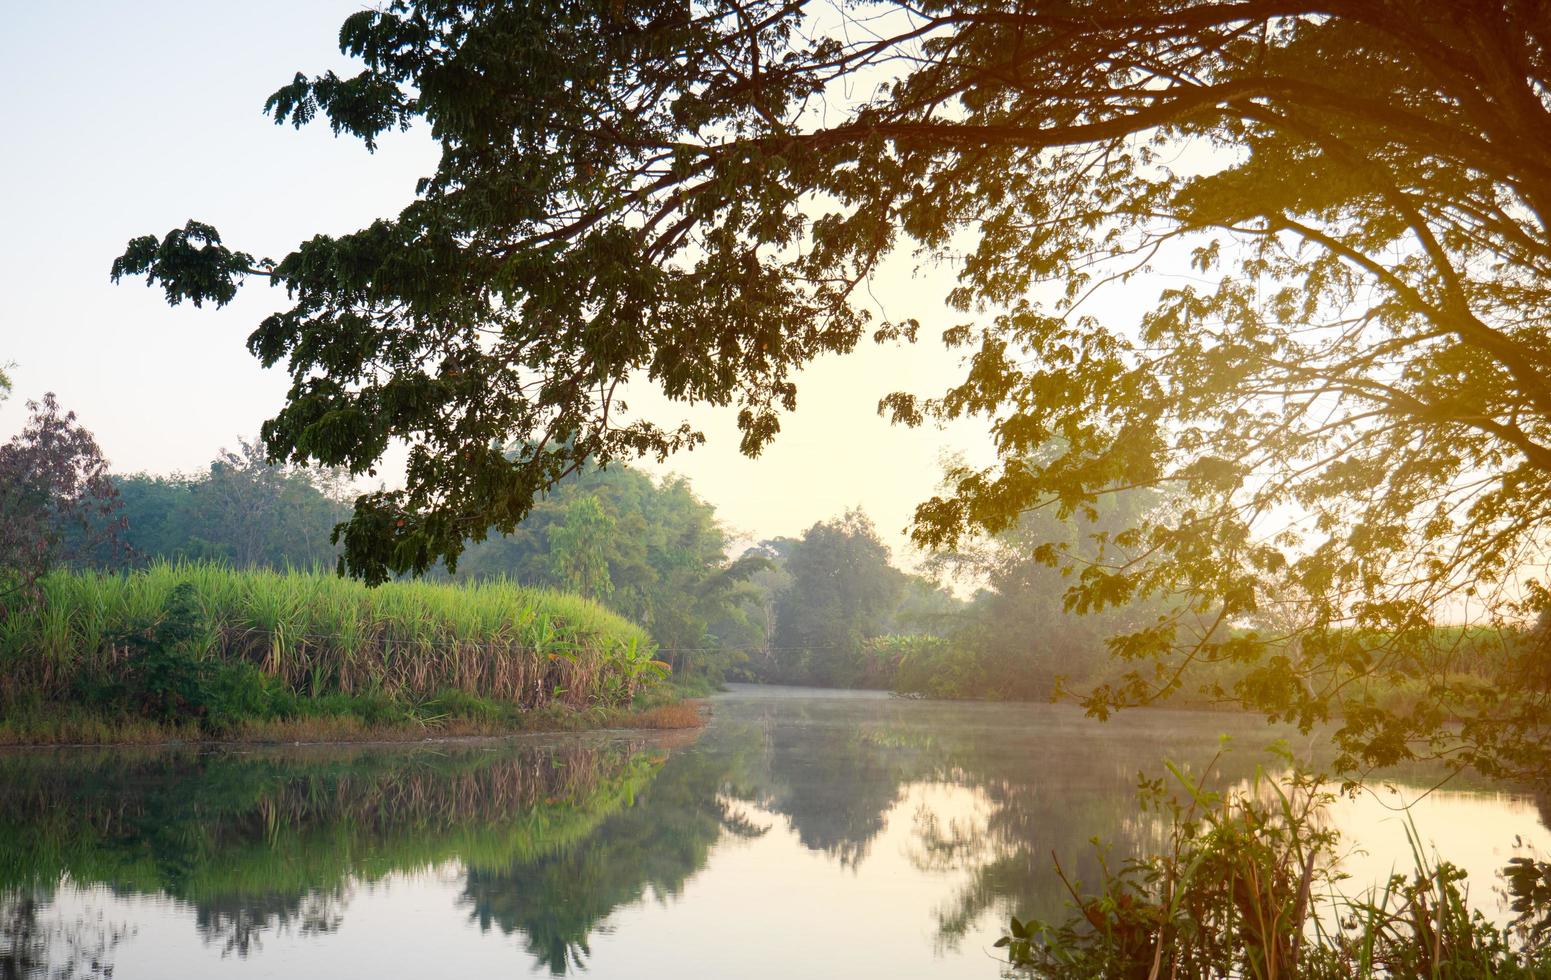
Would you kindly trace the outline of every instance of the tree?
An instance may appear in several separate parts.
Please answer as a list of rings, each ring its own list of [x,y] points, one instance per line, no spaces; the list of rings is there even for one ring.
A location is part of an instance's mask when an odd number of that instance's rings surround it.
[[[1094,503],[1092,512],[1059,519],[1053,507],[1024,512],[1017,523],[987,540],[932,555],[930,566],[936,572],[983,583],[972,604],[954,619],[955,628],[941,657],[965,660],[969,669],[956,663],[950,673],[968,682],[953,694],[1002,698],[1047,699],[1066,690],[1084,690],[1113,672],[1104,640],[1143,627],[1168,610],[1159,604],[1132,603],[1079,615],[1066,604],[1073,571],[1100,559],[1097,539],[1127,530],[1159,504],[1156,493],[1136,489],[1108,494]]]
[[[270,464],[257,444],[240,439],[238,451],[222,450],[205,472],[195,475],[154,476],[139,473],[112,478],[126,524],[122,536],[128,553],[92,553],[92,563],[114,568],[155,558],[219,560],[241,567],[302,568],[335,564],[339,553],[331,538],[335,526],[346,518],[350,508],[340,500],[344,492],[338,473]]]
[[[567,508],[564,523],[549,526],[550,562],[556,576],[567,589],[594,599],[607,595],[612,589],[608,564],[604,551],[607,539],[614,531],[614,522],[602,509],[595,497],[583,497],[572,501]]]
[[[777,676],[776,649],[781,598],[791,585],[792,578],[786,567],[786,561],[799,542],[796,538],[779,537],[761,542],[743,553],[742,560],[759,563],[758,570],[748,577],[746,590],[737,598],[743,620],[747,625],[747,650],[758,655],[753,665],[754,673],[766,676]]]
[[[456,568],[456,577],[479,578],[505,576],[526,583],[577,589],[559,566],[573,560],[559,553],[570,548],[572,509],[597,507],[609,530],[597,535],[597,582],[608,582],[608,588],[593,595],[608,607],[643,626],[659,646],[661,655],[681,676],[699,665],[715,673],[728,651],[727,634],[745,627],[738,597],[746,579],[766,564],[755,556],[728,562],[726,533],[716,520],[714,507],[696,497],[687,481],[677,476],[656,481],[642,471],[620,464],[604,469],[588,467],[557,484],[512,531],[471,545]]]
[[[879,539],[874,525],[861,510],[850,510],[838,519],[812,525],[785,559],[785,570],[791,582],[778,597],[776,632],[777,661],[787,680],[836,686],[854,684],[860,675],[865,640],[882,634],[904,591],[906,576],[890,564],[888,547]]]
[[[29,418],[23,429],[0,448],[0,544],[0,617],[13,603],[37,600],[39,579],[56,563],[72,559],[77,550],[91,547],[100,541],[113,541],[121,527],[116,494],[107,474],[107,463],[90,432],[80,425],[73,412],[62,412],[53,393],[47,393],[40,402],[27,402]]]
[[[267,104],[279,123],[316,118],[367,140],[423,118],[443,145],[441,162],[408,209],[351,236],[314,238],[278,262],[254,260],[201,223],[131,242],[113,275],[144,274],[173,300],[228,302],[242,277],[257,274],[289,290],[294,307],[261,323],[249,345],[268,365],[289,357],[291,398],[263,432],[272,454],[368,469],[395,435],[414,444],[407,489],[362,499],[346,534],[349,567],[371,579],[455,556],[464,538],[515,525],[539,488],[591,455],[668,452],[699,439],[685,428],[616,424],[612,394],[627,375],[645,374],[676,399],[741,403],[744,451],[757,453],[796,398],[790,372],[822,351],[850,349],[869,323],[854,289],[899,242],[960,269],[952,303],[982,318],[946,334],[973,351],[965,381],[937,400],[892,395],[883,407],[898,420],[984,415],[999,444],[1001,464],[956,475],[953,491],[919,510],[917,539],[932,546],[1012,526],[1029,507],[1075,514],[1122,486],[1169,487],[1177,503],[1101,540],[1105,557],[1080,569],[1069,602],[1078,611],[1167,596],[1175,613],[1112,644],[1137,670],[1087,698],[1093,713],[1170,694],[1198,661],[1250,664],[1235,697],[1308,726],[1337,710],[1350,760],[1391,761],[1427,746],[1492,770],[1540,765],[1551,697],[1511,682],[1523,658],[1507,656],[1496,684],[1459,688],[1457,653],[1438,648],[1438,621],[1463,615],[1514,629],[1547,603],[1518,571],[1539,554],[1551,493],[1551,229],[1551,18],[1532,0],[1438,4],[1416,0],[951,0],[847,6],[808,2],[397,3],[346,20],[341,48],[365,62],[358,76],[298,76]],[[1201,280],[1163,290],[1133,325],[1082,313],[1082,301],[1156,262]],[[1267,593],[1298,597],[1298,645],[1244,628]],[[1376,710],[1370,684],[1404,676],[1426,687],[1414,711]],[[514,461],[485,446],[515,431],[535,448]],[[1062,454],[1031,468],[1030,451],[1057,436]],[[914,336],[908,320],[878,325],[878,337]]]
[[[211,464],[205,477],[190,484],[188,517],[194,530],[192,543],[207,557],[222,557],[240,567],[329,564],[336,560],[338,552],[331,538],[334,526],[344,518],[340,485],[336,474],[269,463],[259,445],[240,438],[238,451],[223,450]]]

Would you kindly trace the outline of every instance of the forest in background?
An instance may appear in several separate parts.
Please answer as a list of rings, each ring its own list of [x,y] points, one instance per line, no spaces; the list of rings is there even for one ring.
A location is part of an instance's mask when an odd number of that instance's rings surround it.
[[[800,535],[742,543],[682,476],[657,477],[618,463],[573,475],[540,500],[513,533],[470,542],[453,569],[441,563],[429,573],[435,580],[473,582],[501,579],[584,594],[645,628],[682,685],[705,688],[730,680],[899,690],[937,697],[1044,699],[1063,681],[1092,681],[1105,667],[1104,639],[1114,617],[1073,615],[1063,607],[1064,579],[1032,547],[1062,533],[1074,550],[1105,521],[1078,530],[1037,512],[1003,534],[977,546],[935,556],[918,573],[901,569],[866,513],[857,508],[815,524]],[[159,560],[218,561],[240,568],[314,568],[335,565],[339,552],[330,534],[350,514],[352,490],[340,472],[269,464],[258,444],[242,440],[236,450],[223,450],[204,471],[163,476],[140,473],[112,476],[124,527],[111,547],[99,536],[76,534],[77,546],[64,549],[72,564],[111,569],[141,568]],[[972,597],[962,599],[944,583],[954,579],[977,584]]]

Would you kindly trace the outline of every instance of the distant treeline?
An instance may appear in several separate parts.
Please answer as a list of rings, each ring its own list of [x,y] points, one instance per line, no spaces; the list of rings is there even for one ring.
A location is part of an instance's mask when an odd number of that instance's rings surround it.
[[[1069,581],[1058,569],[1035,557],[1040,545],[1054,545],[1079,556],[1089,552],[1093,538],[1123,520],[1123,508],[1145,506],[1143,498],[1120,495],[1091,517],[1068,525],[1046,512],[1031,513],[1006,532],[971,549],[932,556],[927,571],[980,585],[969,601],[961,600],[926,576],[905,574],[891,565],[889,553],[872,524],[858,510],[812,527],[801,538],[769,540],[753,551],[771,564],[750,580],[757,599],[748,616],[764,625],[764,635],[744,669],[755,679],[792,683],[885,688],[943,698],[1047,699],[1063,680],[1077,685],[1097,678],[1110,666],[1104,636],[1122,625],[1114,612],[1078,616],[1064,607]]]
[[[813,525],[802,536],[768,539],[732,558],[729,533],[683,477],[657,479],[624,465],[578,473],[542,498],[514,532],[470,543],[454,569],[437,567],[432,578],[469,581],[500,578],[579,593],[644,627],[678,677],[898,689],[940,697],[1045,698],[1062,677],[1078,683],[1097,676],[1107,664],[1103,636],[1117,625],[1111,615],[1073,616],[1062,607],[1068,580],[1034,556],[1037,544],[1055,541],[1081,554],[1084,542],[1146,501],[1121,495],[1110,510],[1076,526],[1036,512],[993,541],[931,559],[927,572],[979,584],[972,599],[959,598],[933,578],[899,569],[871,521],[858,509]],[[338,553],[329,536],[350,511],[348,484],[339,473],[268,465],[260,447],[244,442],[197,474],[114,476],[126,524],[119,547],[75,556],[98,567],[143,567],[159,559],[219,560],[238,567],[301,568],[333,565]]]
[[[343,477],[334,472],[268,465],[260,446],[242,440],[237,451],[223,451],[203,472],[165,476],[138,474],[112,476],[125,526],[114,542],[99,541],[84,557],[86,563],[102,567],[146,567],[160,559],[225,561],[237,567],[300,568],[335,564],[337,550],[330,540],[334,526],[348,517],[350,509]]]

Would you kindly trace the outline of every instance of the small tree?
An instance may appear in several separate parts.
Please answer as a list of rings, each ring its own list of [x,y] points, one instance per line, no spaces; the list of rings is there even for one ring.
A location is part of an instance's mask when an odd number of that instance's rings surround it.
[[[73,412],[62,412],[52,392],[38,402],[28,402],[29,420],[23,430],[0,448],[0,564],[0,616],[14,603],[36,601],[39,580],[54,564],[75,552],[98,546],[104,540],[115,541],[122,526],[117,495],[107,474],[107,463],[91,433],[78,423]]]

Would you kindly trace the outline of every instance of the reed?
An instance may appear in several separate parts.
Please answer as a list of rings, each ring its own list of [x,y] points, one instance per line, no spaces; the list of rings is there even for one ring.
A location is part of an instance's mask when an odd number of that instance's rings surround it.
[[[1085,891],[1055,866],[1072,899],[1070,916],[1059,924],[1011,918],[1009,931],[996,945],[1007,949],[1013,974],[1040,980],[1100,980],[1343,980],[1356,977],[1401,980],[1499,980],[1551,977],[1551,893],[1536,890],[1540,877],[1551,883],[1551,865],[1519,858],[1509,883],[1519,917],[1505,927],[1489,920],[1469,903],[1465,873],[1426,851],[1413,825],[1406,824],[1414,867],[1362,892],[1349,893],[1340,864],[1339,837],[1324,816],[1334,797],[1319,779],[1294,770],[1273,778],[1261,773],[1246,787],[1215,793],[1170,765],[1178,789],[1170,794],[1162,780],[1143,781],[1142,808],[1160,814],[1166,831],[1165,847],[1112,870],[1101,856],[1099,890]]]
[[[361,695],[419,704],[455,691],[527,710],[559,704],[573,708],[622,707],[665,674],[643,630],[582,597],[495,580],[463,585],[395,581],[375,588],[319,571],[237,570],[217,563],[161,563],[127,574],[90,571],[55,572],[42,580],[43,602],[0,623],[0,706],[22,702],[68,703],[79,698],[83,677],[111,683],[126,675],[137,637],[151,636],[166,617],[175,590],[187,584],[197,613],[187,652],[198,661],[251,666],[272,686],[304,699]]]

